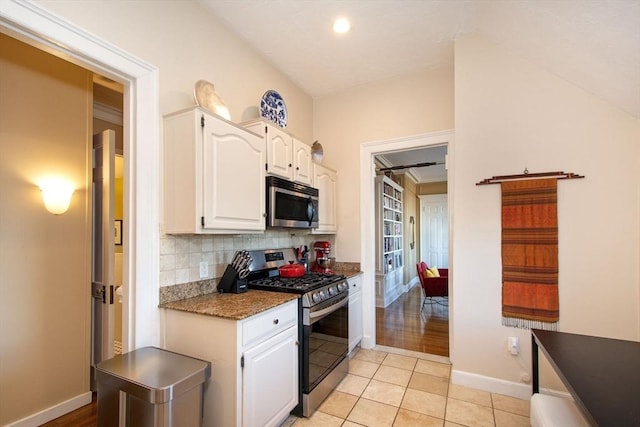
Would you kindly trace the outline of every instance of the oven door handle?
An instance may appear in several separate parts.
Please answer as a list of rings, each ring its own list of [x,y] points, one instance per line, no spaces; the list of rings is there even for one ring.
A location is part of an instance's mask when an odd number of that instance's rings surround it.
[[[337,303],[330,306],[330,307],[309,313],[309,317],[310,323],[314,323],[317,319],[327,315],[337,310],[343,306],[348,303],[349,295],[347,294],[344,298]]]

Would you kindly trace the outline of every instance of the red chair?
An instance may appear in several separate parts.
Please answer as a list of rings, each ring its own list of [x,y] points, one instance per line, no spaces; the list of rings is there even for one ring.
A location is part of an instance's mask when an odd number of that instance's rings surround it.
[[[424,299],[421,310],[422,310],[427,302],[444,305],[448,305],[448,269],[444,268],[442,269],[438,268],[438,270],[440,277],[427,277],[426,272],[429,268],[425,262],[420,262],[417,266],[417,272],[423,292],[425,298]]]

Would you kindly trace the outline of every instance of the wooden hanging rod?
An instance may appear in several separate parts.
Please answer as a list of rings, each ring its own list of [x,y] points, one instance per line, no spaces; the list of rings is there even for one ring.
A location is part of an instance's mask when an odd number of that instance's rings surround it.
[[[403,165],[395,166],[380,168],[377,170],[380,172],[384,172],[404,169],[413,168],[427,167],[436,165],[445,164],[445,162],[443,161],[438,161],[434,162],[426,162],[409,165]]]
[[[529,173],[527,169],[525,169],[523,174],[495,176],[476,183],[476,185],[482,185],[497,184],[504,181],[524,179],[533,179],[544,178],[557,177],[557,179],[573,179],[584,178],[585,176],[573,173],[566,173],[561,171],[557,172]]]

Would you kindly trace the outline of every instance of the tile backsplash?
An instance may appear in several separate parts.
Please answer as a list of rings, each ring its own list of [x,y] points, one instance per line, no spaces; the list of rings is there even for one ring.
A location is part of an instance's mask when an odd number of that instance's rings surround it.
[[[326,240],[334,244],[335,240],[334,235],[315,235],[305,232],[292,233],[291,230],[268,230],[263,234],[237,235],[164,235],[160,240],[160,286],[164,287],[221,277],[226,267],[231,261],[236,251],[241,250],[270,249],[275,248],[298,247],[305,244],[312,250],[313,241]],[[209,275],[205,278],[200,278],[200,264],[204,260],[208,266]]]

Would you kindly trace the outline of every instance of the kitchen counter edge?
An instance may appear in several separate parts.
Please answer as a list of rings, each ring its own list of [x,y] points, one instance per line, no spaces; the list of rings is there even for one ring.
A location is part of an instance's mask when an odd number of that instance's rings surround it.
[[[228,293],[212,293],[191,298],[160,304],[160,308],[189,312],[204,315],[223,318],[233,320],[242,320],[300,297],[296,294],[264,291],[250,289],[246,292],[238,294]]]
[[[363,274],[363,272],[362,271],[352,270],[334,270],[334,273],[337,274],[344,275],[348,281],[349,277],[350,278]]]

